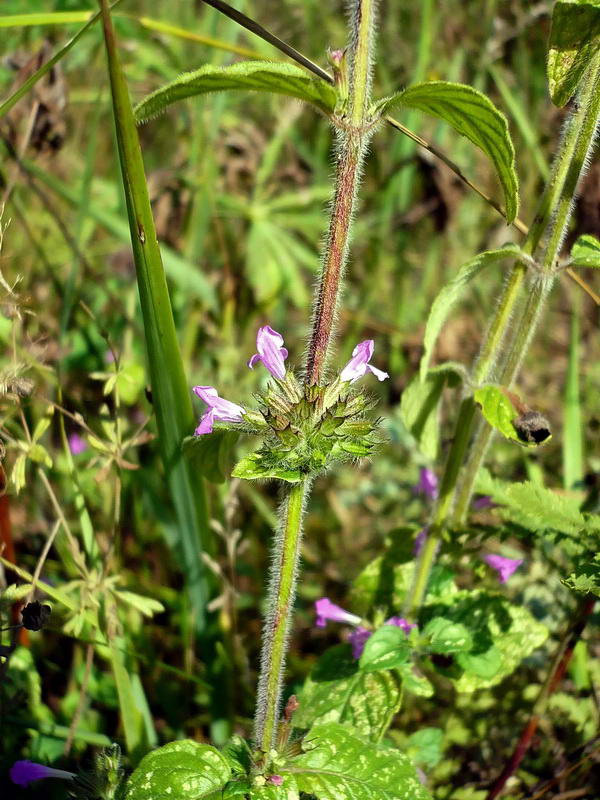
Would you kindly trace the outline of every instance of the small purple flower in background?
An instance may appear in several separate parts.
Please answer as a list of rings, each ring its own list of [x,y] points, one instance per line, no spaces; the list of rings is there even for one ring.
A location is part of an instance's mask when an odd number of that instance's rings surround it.
[[[372,634],[372,632],[360,626],[349,634],[348,641],[352,647],[352,654],[354,659],[358,660],[362,654],[366,643]]]
[[[282,786],[283,782],[283,777],[279,775],[272,775],[269,779],[270,783],[276,786]]]
[[[436,499],[438,492],[438,479],[435,473],[431,470],[427,468],[420,468],[419,480],[415,487],[415,492],[423,494],[432,500]]]
[[[71,780],[75,777],[74,773],[52,768],[41,764],[25,760],[21,760],[14,763],[10,770],[9,774],[12,782],[20,786],[26,787],[32,782],[46,778],[58,778]]]
[[[369,363],[373,355],[374,349],[374,340],[365,340],[357,345],[354,349],[352,354],[352,358],[345,366],[340,374],[341,381],[352,383],[362,377],[369,371],[376,376],[380,382],[389,377],[388,373],[382,371],[374,367]]]
[[[357,625],[361,622],[361,618],[347,611],[333,603],[327,598],[321,598],[315,602],[316,620],[316,626],[321,628],[326,627],[327,621],[339,622],[353,625]]]
[[[429,526],[425,526],[417,535],[415,538],[413,550],[413,556],[418,557],[427,538],[429,530]]]
[[[286,369],[284,361],[288,356],[288,350],[283,346],[284,340],[281,334],[273,330],[270,326],[267,325],[260,328],[257,333],[256,344],[258,352],[252,356],[248,362],[248,367],[252,369],[258,361],[262,361],[263,364],[273,376],[281,380],[285,379]]]
[[[73,455],[78,455],[85,451],[89,447],[85,439],[77,433],[71,433],[68,438],[69,449]]]
[[[508,580],[523,562],[523,559],[513,559],[494,554],[483,556],[483,560],[491,567],[498,572],[498,576],[500,583],[506,583]]]
[[[482,495],[472,500],[472,508],[476,510],[480,510],[490,508],[495,505],[492,499],[489,495]]]
[[[207,386],[195,386],[193,389],[194,393],[204,401],[208,407],[195,431],[195,435],[200,435],[211,433],[213,429],[213,425],[215,420],[226,422],[241,422],[245,410],[243,407],[219,397],[217,390],[213,387]]]

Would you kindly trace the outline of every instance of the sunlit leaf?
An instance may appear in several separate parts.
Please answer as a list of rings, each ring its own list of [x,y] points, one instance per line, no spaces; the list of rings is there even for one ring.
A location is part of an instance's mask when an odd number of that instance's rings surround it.
[[[593,236],[589,235],[583,235],[576,240],[571,250],[570,258],[572,266],[578,266],[600,268],[600,241]]]
[[[600,44],[600,2],[596,0],[559,0],[554,6],[549,44],[548,63],[548,77],[551,99],[558,108],[564,106],[575,93]]]

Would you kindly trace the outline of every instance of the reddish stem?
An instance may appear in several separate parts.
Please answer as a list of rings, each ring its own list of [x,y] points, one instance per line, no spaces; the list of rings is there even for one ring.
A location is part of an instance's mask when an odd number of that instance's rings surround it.
[[[509,779],[517,770],[528,750],[549,697],[556,689],[562,680],[573,654],[574,649],[591,615],[597,598],[592,596],[585,598],[580,605],[579,612],[567,629],[556,654],[550,674],[535,704],[533,712],[523,731],[513,752],[503,770],[492,786],[485,800],[494,800],[500,795]]]

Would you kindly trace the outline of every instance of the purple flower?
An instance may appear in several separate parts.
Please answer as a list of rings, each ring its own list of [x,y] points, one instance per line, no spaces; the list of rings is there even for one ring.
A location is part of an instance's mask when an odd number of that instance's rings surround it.
[[[435,500],[438,493],[438,479],[435,473],[431,470],[427,468],[420,468],[419,480],[415,487],[415,491],[418,493],[422,493],[430,499]]]
[[[482,495],[472,500],[472,507],[477,510],[486,509],[494,506],[495,505],[492,499],[489,495]]]
[[[360,624],[361,618],[347,611],[333,603],[327,598],[321,598],[315,602],[316,620],[316,626],[321,628],[326,627],[327,621],[331,621],[355,625]]]
[[[86,440],[77,433],[71,433],[68,438],[68,442],[69,448],[72,454],[76,456],[80,454],[86,450],[88,446]]]
[[[269,779],[270,783],[276,786],[282,786],[283,782],[283,777],[279,775],[271,775]]]
[[[21,760],[14,763],[10,770],[9,775],[14,784],[25,787],[32,782],[49,777],[71,780],[75,777],[74,773],[52,768],[41,764],[25,760]]]
[[[405,618],[394,616],[387,620],[384,624],[389,625],[393,625],[398,627],[402,629],[404,633],[408,635],[408,634],[412,629],[417,627],[416,624],[408,622]]]
[[[413,550],[413,554],[416,558],[419,556],[423,546],[424,546],[429,531],[429,527],[425,526],[417,535],[415,538]]]
[[[523,559],[512,559],[495,554],[491,554],[483,557],[483,560],[491,567],[498,572],[498,576],[500,583],[506,583],[507,581],[523,562]]]
[[[213,425],[215,420],[227,422],[240,422],[245,411],[241,406],[226,400],[219,397],[217,390],[213,387],[207,386],[194,386],[193,392],[207,404],[208,408],[202,417],[199,424],[195,430],[195,435],[199,435],[211,433],[213,429]]]
[[[352,631],[348,638],[349,643],[352,645],[352,654],[354,659],[358,660],[362,654],[366,643],[372,634],[372,632],[363,627],[360,626]]]
[[[352,383],[362,377],[369,371],[376,376],[380,382],[389,377],[388,373],[382,371],[374,367],[369,363],[373,355],[374,347],[374,340],[365,340],[357,345],[354,349],[352,354],[352,358],[343,369],[340,375],[341,381]]]
[[[252,356],[248,362],[248,367],[252,369],[258,361],[262,361],[263,364],[273,376],[281,380],[285,379],[286,369],[284,362],[288,355],[288,351],[283,345],[283,337],[267,325],[260,328],[257,333],[256,344],[258,352]]]

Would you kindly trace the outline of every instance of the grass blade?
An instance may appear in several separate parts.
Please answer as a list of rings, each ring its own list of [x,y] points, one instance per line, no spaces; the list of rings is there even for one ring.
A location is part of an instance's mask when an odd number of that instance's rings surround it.
[[[150,376],[159,435],[159,442],[167,479],[178,520],[178,535],[186,580],[198,628],[203,630],[205,623],[205,608],[209,595],[209,586],[202,559],[202,548],[212,551],[212,536],[209,526],[203,484],[197,476],[193,476],[180,448],[183,438],[193,430],[194,420],[190,390],[187,384],[176,334],[168,290],[149,199],[141,151],[130,99],[119,57],[107,0],[101,0],[101,7],[119,155],[146,338]]]
[[[571,322],[564,404],[563,449],[563,471],[564,487],[571,490],[574,485],[583,479],[584,472],[583,461],[583,437],[579,379],[579,315],[577,305],[573,310]]]

